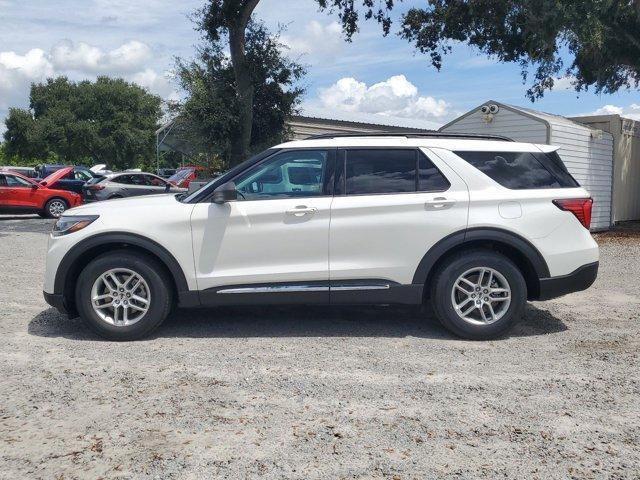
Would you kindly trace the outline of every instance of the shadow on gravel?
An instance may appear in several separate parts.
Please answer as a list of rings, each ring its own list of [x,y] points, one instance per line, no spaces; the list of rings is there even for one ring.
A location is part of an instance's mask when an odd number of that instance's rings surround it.
[[[178,310],[169,317],[160,328],[151,335],[149,339],[168,337],[187,338],[309,337],[413,337],[437,339],[455,339],[433,317],[429,311],[421,312],[418,308],[406,307],[322,307],[318,306],[296,307],[225,307],[206,309]],[[28,334],[44,337],[60,337],[77,340],[98,340],[80,319],[70,319],[53,309],[47,309],[32,319],[28,326]],[[561,332],[567,329],[563,322],[547,311],[528,304],[524,319],[510,333],[507,337],[526,337]]]

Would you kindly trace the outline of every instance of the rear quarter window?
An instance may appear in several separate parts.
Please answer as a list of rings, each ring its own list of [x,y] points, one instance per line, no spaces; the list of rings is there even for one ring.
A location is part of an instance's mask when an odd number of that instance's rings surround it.
[[[554,159],[541,152],[488,152],[466,151],[454,151],[454,153],[504,187],[515,190],[526,189],[574,188],[580,186],[567,171],[559,158]]]

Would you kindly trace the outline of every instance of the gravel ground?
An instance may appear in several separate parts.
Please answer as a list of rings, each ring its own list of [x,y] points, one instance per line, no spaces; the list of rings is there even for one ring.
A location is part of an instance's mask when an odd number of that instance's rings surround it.
[[[232,308],[176,312],[149,340],[124,344],[104,342],[89,332],[79,320],[69,320],[44,304],[41,291],[47,232],[52,222],[34,218],[0,218],[0,478],[322,478],[431,478],[445,475],[460,478],[640,478],[640,402],[639,333],[640,235],[632,228],[621,235],[601,234],[601,275],[592,289],[545,303],[529,304],[524,320],[508,338],[489,342],[468,342],[453,338],[428,316],[407,308]]]

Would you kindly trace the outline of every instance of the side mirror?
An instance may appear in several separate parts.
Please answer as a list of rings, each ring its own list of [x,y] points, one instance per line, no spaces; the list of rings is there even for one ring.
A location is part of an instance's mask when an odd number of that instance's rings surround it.
[[[213,197],[212,201],[217,204],[221,204],[225,203],[229,201],[236,200],[238,196],[235,183],[232,180],[218,187],[214,190]]]

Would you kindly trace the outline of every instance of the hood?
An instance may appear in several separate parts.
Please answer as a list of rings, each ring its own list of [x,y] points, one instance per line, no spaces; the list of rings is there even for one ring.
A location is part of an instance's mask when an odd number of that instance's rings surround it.
[[[103,201],[85,204],[68,211],[73,215],[94,215],[115,214],[120,215],[124,210],[130,215],[137,210],[141,212],[145,215],[161,213],[163,208],[169,205],[175,205],[179,201],[174,197],[178,194],[174,192],[172,193],[166,193],[114,199]]]
[[[49,188],[53,187],[58,181],[70,172],[73,171],[73,167],[65,167],[54,172],[42,180],[41,179],[40,184],[44,186],[46,181],[46,187]]]

